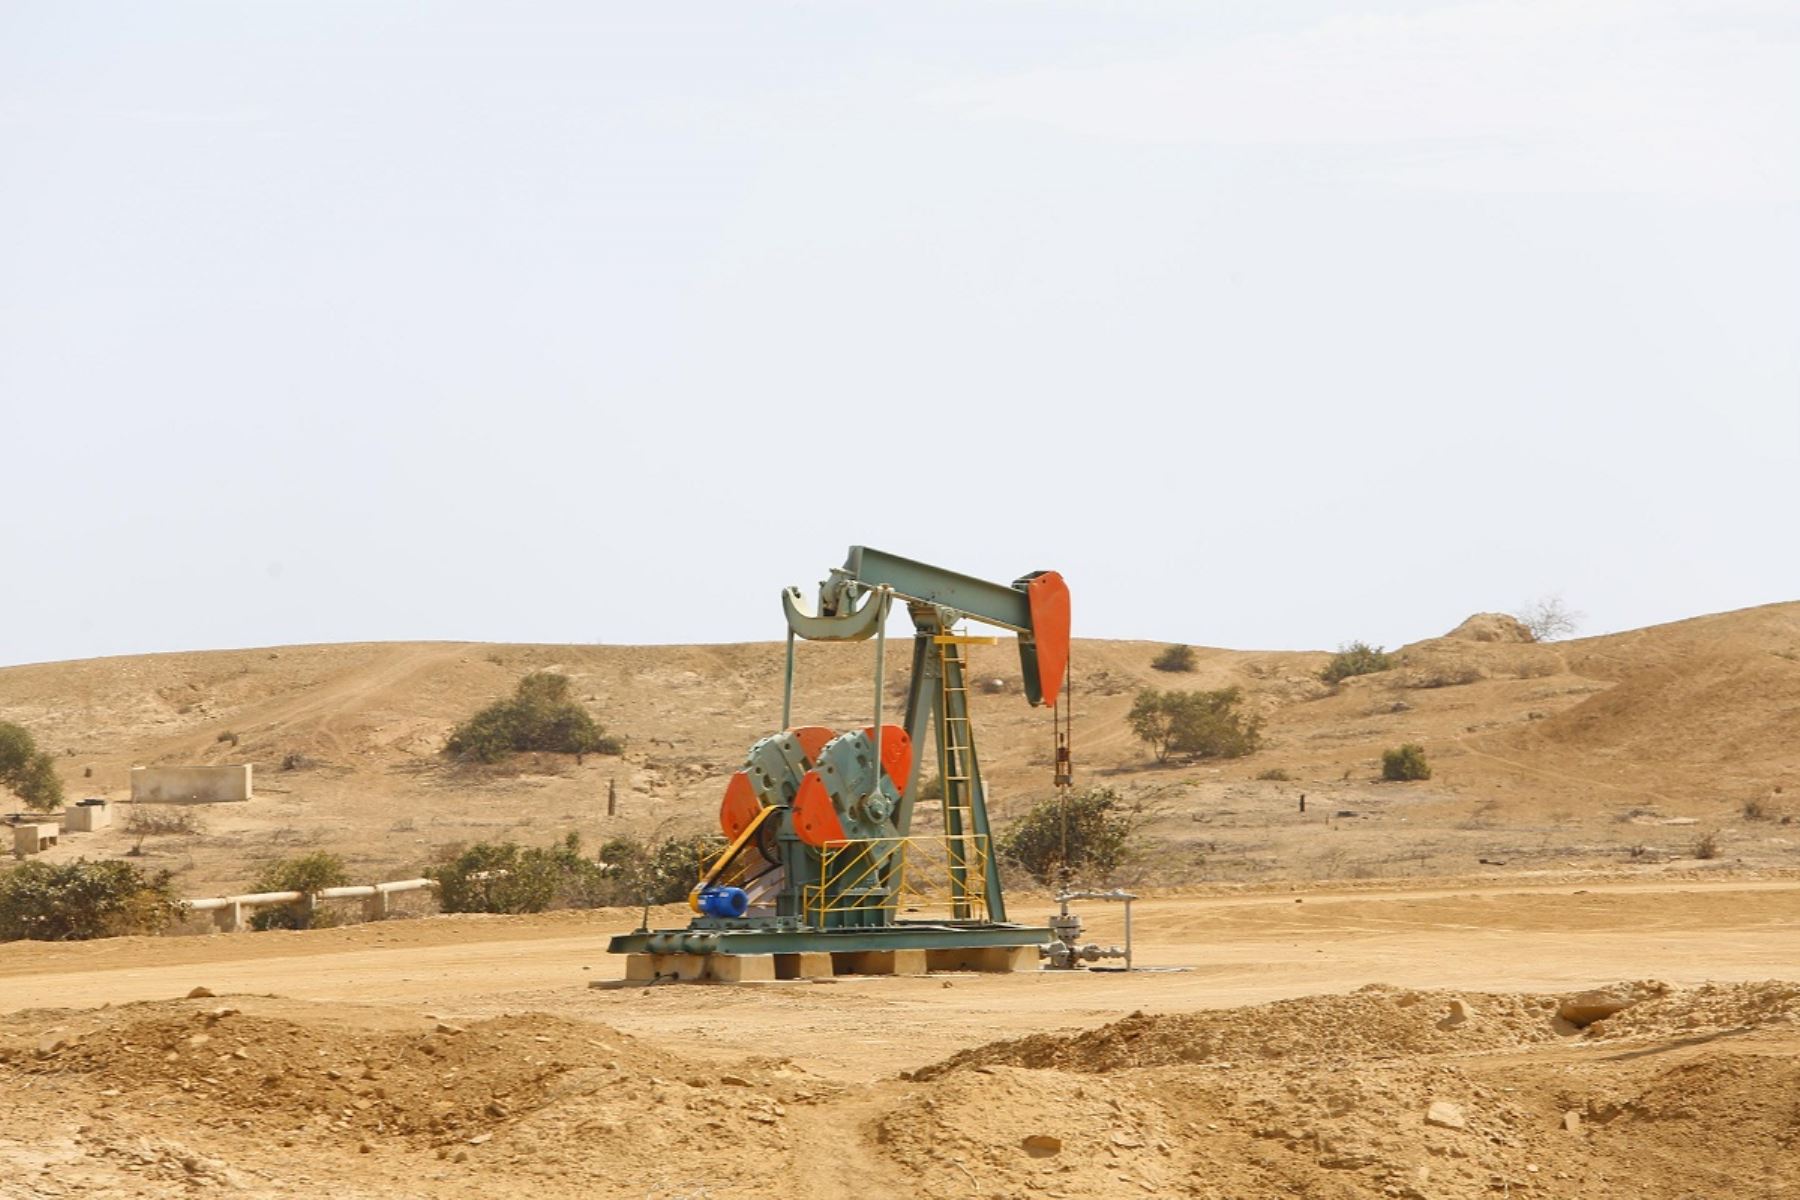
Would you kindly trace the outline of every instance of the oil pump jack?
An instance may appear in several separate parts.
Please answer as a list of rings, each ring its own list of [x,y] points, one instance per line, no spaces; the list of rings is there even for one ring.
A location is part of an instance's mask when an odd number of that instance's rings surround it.
[[[913,973],[929,969],[1012,970],[1035,966],[1050,929],[1008,922],[969,711],[968,645],[995,640],[959,632],[965,619],[1016,634],[1026,698],[1032,706],[1058,704],[1069,659],[1070,597],[1064,579],[1054,571],[1034,571],[1004,586],[857,545],[820,586],[816,611],[810,614],[797,587],[781,595],[788,629],[781,729],[757,741],[728,783],[719,813],[727,848],[701,866],[689,903],[696,914],[684,929],[640,930],[611,938],[610,952],[629,954],[628,978],[743,979],[808,976],[841,970]],[[875,640],[874,720],[858,730],[793,724],[796,638],[832,642]],[[882,723],[886,618],[896,602],[904,605],[914,625],[911,671],[901,724]],[[941,796],[926,797],[922,769],[928,740],[934,745]],[[1067,735],[1058,723],[1057,781],[1068,781]]]

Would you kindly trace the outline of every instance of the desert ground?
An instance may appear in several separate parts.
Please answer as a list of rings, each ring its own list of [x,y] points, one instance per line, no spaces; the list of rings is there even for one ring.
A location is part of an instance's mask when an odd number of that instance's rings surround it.
[[[1151,670],[1158,643],[1077,642],[1074,740],[1080,785],[1108,785],[1143,809],[1137,854],[1115,881],[1137,888],[1137,972],[873,977],[735,985],[628,985],[606,938],[636,925],[639,913],[596,909],[504,918],[430,914],[324,930],[0,945],[0,1197],[611,1196],[682,1200],[775,1196],[1774,1197],[1800,1194],[1800,602],[1727,613],[1622,634],[1537,645],[1491,615],[1401,649],[1395,669],[1328,687],[1316,678],[1328,654],[1201,649],[1190,676]],[[25,723],[59,757],[70,793],[123,799],[132,764],[253,761],[258,798],[205,810],[196,831],[162,836],[116,829],[67,839],[53,858],[121,856],[171,870],[190,897],[241,889],[263,861],[303,848],[337,850],[371,881],[415,874],[447,846],[494,836],[533,842],[708,829],[727,773],[779,716],[780,646],[611,647],[385,643],[162,655],[0,669],[0,718]],[[473,770],[439,754],[449,727],[535,669],[564,671],[625,753]],[[1240,761],[1156,764],[1123,723],[1133,692],[1143,686],[1239,687],[1266,723],[1265,747]],[[1049,722],[1022,700],[1010,645],[978,651],[977,731],[1000,825],[1051,791]],[[873,706],[869,648],[802,646],[798,717],[821,724],[865,724]],[[1420,742],[1436,768],[1428,782],[1379,783],[1380,750]],[[1594,1022],[1562,1002],[1597,988],[1625,1007]],[[1049,895],[1019,880],[1008,895],[1016,916],[1048,912]],[[1117,913],[1092,907],[1091,935],[1117,941]],[[887,705],[897,705],[906,662],[894,646]]]

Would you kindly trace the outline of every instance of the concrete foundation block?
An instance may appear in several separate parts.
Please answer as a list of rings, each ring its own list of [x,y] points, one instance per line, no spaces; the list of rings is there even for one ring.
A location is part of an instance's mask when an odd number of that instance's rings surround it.
[[[934,971],[968,971],[992,973],[1006,973],[1039,970],[1041,959],[1036,946],[935,949],[928,952],[929,967]]]
[[[22,857],[36,854],[59,843],[61,831],[60,824],[30,822],[13,826],[13,851],[15,856]]]
[[[923,975],[928,969],[927,951],[906,948],[905,950],[842,952],[833,955],[836,973],[870,975]]]
[[[777,977],[775,956],[768,954],[746,955],[724,954],[706,955],[706,977],[716,981],[728,983],[760,981],[774,981]]]
[[[835,974],[831,954],[824,952],[803,952],[774,955],[776,979],[801,979],[830,978]]]
[[[628,955],[626,979],[633,982],[650,982],[660,979],[667,979],[691,982],[707,978],[707,961],[709,956],[683,953],[665,954],[636,953]]]

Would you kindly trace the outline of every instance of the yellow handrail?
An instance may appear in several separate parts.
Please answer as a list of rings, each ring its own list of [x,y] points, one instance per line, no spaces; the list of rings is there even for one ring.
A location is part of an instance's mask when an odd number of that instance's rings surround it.
[[[884,911],[891,922],[902,907],[931,916],[931,910],[942,909],[944,919],[986,921],[989,911],[985,891],[987,839],[971,834],[954,839],[929,836],[858,839],[827,843],[822,850],[819,882],[803,888],[802,903],[806,918],[815,925],[825,925],[827,914]],[[959,894],[955,879],[960,875],[963,889]]]

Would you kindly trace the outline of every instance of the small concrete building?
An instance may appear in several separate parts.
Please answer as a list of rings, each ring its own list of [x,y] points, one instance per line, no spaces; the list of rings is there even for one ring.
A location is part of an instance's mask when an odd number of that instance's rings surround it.
[[[105,799],[92,798],[83,800],[65,809],[62,818],[62,828],[64,832],[92,832],[112,825],[112,812],[110,804]]]
[[[253,797],[251,764],[223,766],[151,767],[133,767],[130,772],[132,801],[158,803],[218,803],[247,801]]]

